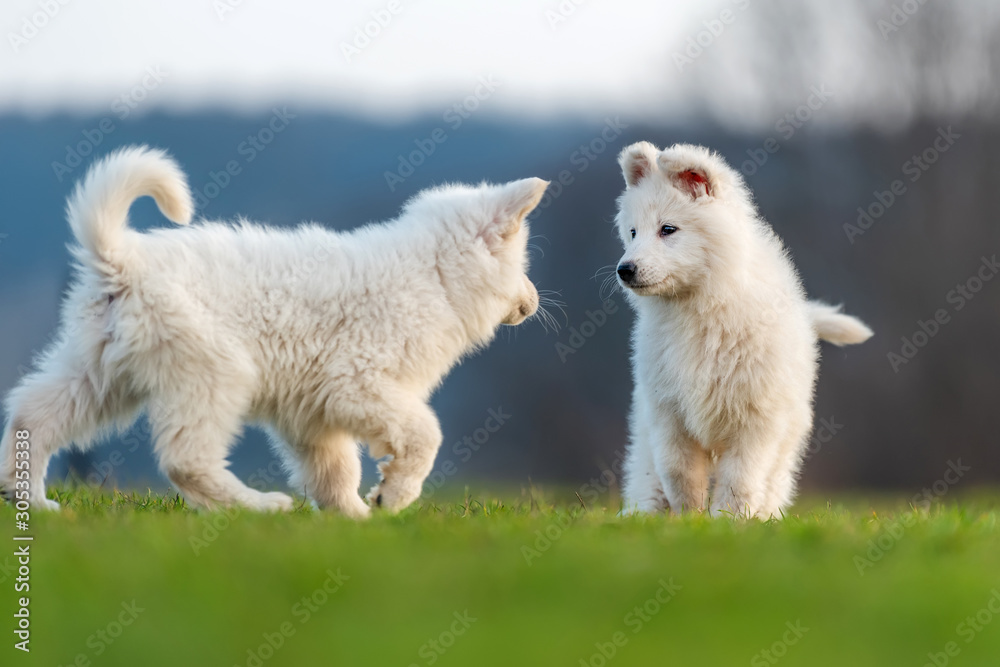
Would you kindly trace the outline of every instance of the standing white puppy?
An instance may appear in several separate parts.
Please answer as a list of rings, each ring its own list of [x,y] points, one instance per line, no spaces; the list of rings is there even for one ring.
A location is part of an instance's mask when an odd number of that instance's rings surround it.
[[[801,282],[779,238],[758,214],[742,178],[717,155],[699,146],[675,145],[661,152],[648,142],[640,142],[625,148],[619,157],[627,187],[620,199],[616,222],[625,250],[616,272],[637,314],[633,337],[634,391],[624,489],[626,511],[655,512],[669,506],[675,513],[694,508],[764,518],[777,515],[792,502],[804,448],[812,423],[812,400],[817,368],[819,338],[840,345],[863,342],[873,334],[862,322],[822,303],[807,301]]]
[[[177,165],[160,151],[132,147],[115,153],[94,166],[69,201],[68,216],[75,238],[76,278],[65,301],[57,341],[7,398],[8,421],[0,445],[0,486],[40,507],[59,507],[45,496],[44,477],[50,456],[72,442],[84,448],[106,429],[126,427],[144,407],[153,427],[156,453],[162,470],[192,504],[206,506],[239,504],[257,510],[291,509],[290,496],[249,489],[227,469],[227,455],[245,419],[269,424],[289,469],[291,488],[303,490],[317,505],[333,507],[352,517],[367,517],[369,509],[356,492],[362,475],[357,442],[364,440],[375,457],[392,457],[380,465],[382,478],[368,498],[395,512],[417,499],[443,437],[428,400],[431,393],[461,356],[488,343],[501,323],[515,325],[536,313],[539,295],[527,277],[527,215],[536,207],[548,183],[531,178],[497,186],[447,186],[418,194],[395,221],[338,234],[311,224],[287,231],[251,225],[205,224],[140,234],[127,227],[128,208],[138,196],[152,195],[166,218],[185,226],[192,216],[191,194]]]

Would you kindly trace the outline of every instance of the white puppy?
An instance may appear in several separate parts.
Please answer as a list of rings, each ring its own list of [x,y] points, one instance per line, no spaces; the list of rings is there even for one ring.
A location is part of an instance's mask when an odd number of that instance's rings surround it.
[[[50,456],[72,441],[84,448],[106,429],[127,427],[144,407],[152,424],[159,466],[190,503],[202,506],[239,504],[257,510],[288,510],[293,504],[290,496],[249,489],[227,469],[227,455],[245,419],[268,424],[289,470],[291,488],[300,489],[320,507],[333,507],[352,517],[367,517],[370,509],[357,494],[361,473],[357,441],[366,441],[374,457],[392,457],[380,465],[382,478],[368,499],[395,512],[417,499],[443,437],[427,399],[462,355],[488,344],[500,323],[515,325],[537,312],[538,293],[526,275],[527,216],[539,202],[548,182],[532,178],[497,186],[449,186],[423,192],[408,203],[398,220],[337,234],[312,224],[284,231],[247,224],[210,224],[140,233],[127,228],[128,209],[137,196],[152,195],[165,217],[185,226],[192,216],[192,200],[183,174],[163,152],[134,147],[115,153],[93,166],[68,203],[68,217],[79,246],[72,249],[78,262],[75,281],[65,300],[58,339],[7,398],[8,421],[0,445],[0,487],[23,494],[21,467],[30,469],[30,502],[37,507],[59,507],[45,497],[44,476]],[[19,465],[22,446],[30,452],[30,466]]]
[[[794,499],[796,482],[812,420],[812,400],[818,360],[818,338],[839,345],[862,342],[873,334],[862,322],[822,303],[807,301],[801,282],[779,238],[758,214],[742,178],[717,155],[699,146],[676,145],[663,151],[644,141],[625,148],[619,158],[627,186],[618,202],[617,229],[626,250],[616,271],[637,314],[633,337],[634,392],[623,496],[627,511],[655,512],[669,506],[674,512],[697,509],[760,517],[778,516]]]

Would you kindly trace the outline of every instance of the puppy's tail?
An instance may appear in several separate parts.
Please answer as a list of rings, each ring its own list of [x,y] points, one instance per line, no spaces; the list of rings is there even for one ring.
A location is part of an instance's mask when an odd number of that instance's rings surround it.
[[[135,198],[147,195],[153,197],[162,213],[175,223],[185,225],[190,222],[194,207],[185,176],[174,161],[164,151],[141,146],[121,149],[109,155],[92,166],[86,176],[77,186],[67,205],[67,215],[71,229],[81,247],[74,251],[79,260],[103,273],[117,273],[121,271],[127,250],[127,233],[128,211]]]
[[[840,313],[841,306],[834,306],[817,301],[808,301],[808,306],[813,328],[819,338],[839,346],[864,342],[873,335],[872,330],[860,320],[854,317]]]

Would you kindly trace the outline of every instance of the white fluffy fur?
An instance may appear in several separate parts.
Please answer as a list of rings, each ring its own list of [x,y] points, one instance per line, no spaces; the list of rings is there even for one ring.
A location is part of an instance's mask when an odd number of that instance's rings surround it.
[[[620,160],[628,187],[620,198],[616,226],[626,250],[619,266],[634,264],[634,274],[619,277],[637,314],[633,337],[634,392],[624,490],[626,511],[706,509],[745,516],[776,517],[792,502],[803,452],[812,423],[812,400],[818,360],[818,337],[839,345],[863,342],[873,333],[860,321],[824,304],[807,301],[799,278],[779,238],[755,210],[745,183],[719,156],[699,146],[676,145],[662,151],[644,141],[623,149]]]
[[[499,186],[449,186],[423,192],[393,221],[338,234],[310,224],[288,231],[252,225],[207,223],[140,234],[127,227],[127,212],[134,198],[150,194],[168,219],[187,225],[192,213],[191,195],[179,167],[161,151],[130,147],[94,165],[69,202],[68,217],[78,242],[76,279],[65,301],[57,340],[7,398],[8,421],[0,445],[0,488],[16,489],[14,431],[29,430],[32,477],[30,500],[36,507],[59,507],[45,497],[44,474],[51,455],[71,442],[85,448],[104,430],[128,426],[144,408],[154,428],[155,452],[163,471],[192,504],[204,506],[239,504],[258,510],[290,510],[290,496],[248,488],[227,469],[227,454],[245,419],[268,424],[290,472],[290,484],[322,507],[333,507],[352,517],[367,517],[370,508],[357,494],[361,473],[357,441],[366,442],[375,457],[391,457],[380,465],[382,478],[368,499],[390,510],[400,510],[417,498],[442,440],[439,424],[427,401],[432,391],[461,356],[490,342],[499,324],[517,324],[535,313],[539,296],[526,275],[527,214],[537,205],[548,183],[531,178]]]

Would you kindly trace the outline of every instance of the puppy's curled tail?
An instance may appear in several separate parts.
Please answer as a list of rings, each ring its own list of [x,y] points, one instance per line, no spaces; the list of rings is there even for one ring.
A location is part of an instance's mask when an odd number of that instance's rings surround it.
[[[841,306],[834,306],[816,301],[809,301],[807,305],[814,330],[819,338],[839,346],[864,342],[873,335],[872,330],[859,319],[840,312]]]
[[[135,146],[121,149],[107,156],[92,166],[83,180],[78,183],[67,205],[67,215],[71,229],[81,247],[74,252],[79,260],[102,273],[118,273],[122,271],[126,245],[128,210],[136,198],[147,195],[153,197],[164,216],[178,224],[185,225],[189,223],[193,214],[194,204],[185,176],[174,161],[163,151],[142,146]]]

